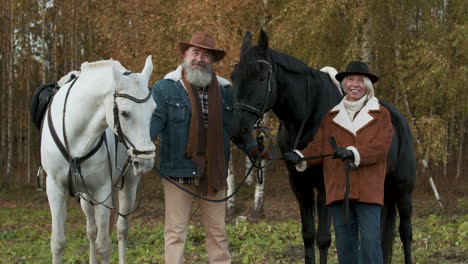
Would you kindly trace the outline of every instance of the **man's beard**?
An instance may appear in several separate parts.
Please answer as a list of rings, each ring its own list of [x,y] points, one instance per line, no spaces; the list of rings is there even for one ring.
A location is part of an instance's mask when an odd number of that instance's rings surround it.
[[[212,78],[212,69],[211,65],[206,65],[199,63],[198,64],[205,67],[204,69],[193,69],[191,64],[186,60],[184,60],[183,67],[183,68],[185,72],[185,77],[188,82],[193,86],[198,87],[204,87],[208,86],[211,82]],[[192,64],[197,64],[196,61]]]

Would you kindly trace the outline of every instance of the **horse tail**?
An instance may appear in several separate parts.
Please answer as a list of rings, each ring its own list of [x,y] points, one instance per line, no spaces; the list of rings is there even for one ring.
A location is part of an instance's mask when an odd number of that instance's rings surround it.
[[[395,195],[392,194],[392,190],[385,190],[384,205],[382,208],[381,219],[381,245],[383,257],[386,263],[391,263],[392,254],[394,241],[395,237],[396,215],[396,202]],[[395,185],[386,183],[394,177],[387,175],[385,186],[385,188],[390,188]]]

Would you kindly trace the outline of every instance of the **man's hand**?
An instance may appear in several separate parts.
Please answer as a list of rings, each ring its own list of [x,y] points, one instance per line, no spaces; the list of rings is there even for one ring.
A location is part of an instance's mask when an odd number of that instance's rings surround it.
[[[254,159],[257,159],[259,154],[259,151],[258,146],[254,146],[256,147],[252,147],[252,149],[250,151],[249,156]],[[269,160],[271,158],[268,149],[265,148],[260,154],[260,159],[263,160]]]
[[[334,153],[334,158],[337,158],[343,160],[349,159],[352,161],[354,161],[354,153],[350,150],[345,148],[339,147],[338,146]]]
[[[288,152],[283,155],[284,160],[289,163],[293,165],[295,165],[299,162],[300,158],[300,156],[296,153],[293,151],[289,152]]]

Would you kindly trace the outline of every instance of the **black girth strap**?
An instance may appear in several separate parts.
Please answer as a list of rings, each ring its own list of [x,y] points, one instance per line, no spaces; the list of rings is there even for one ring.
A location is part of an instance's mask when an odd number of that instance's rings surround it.
[[[75,186],[74,182],[75,182],[75,173],[81,174],[81,162],[85,161],[96,153],[100,148],[104,141],[105,133],[102,134],[99,140],[97,145],[87,154],[85,156],[74,158],[69,155],[65,147],[58,136],[54,126],[53,121],[51,115],[51,107],[53,98],[48,107],[47,118],[49,126],[49,130],[54,141],[57,147],[61,153],[64,158],[68,161],[70,166],[69,169],[69,193],[71,197],[74,197],[76,193]],[[73,83],[69,89],[71,89],[74,83]]]

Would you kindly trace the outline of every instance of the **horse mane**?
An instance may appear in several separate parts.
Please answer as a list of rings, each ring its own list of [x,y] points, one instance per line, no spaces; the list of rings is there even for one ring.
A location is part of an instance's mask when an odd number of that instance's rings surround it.
[[[312,69],[307,64],[300,60],[294,57],[277,51],[272,49],[269,50],[271,50],[272,58],[275,63],[288,70],[289,71],[297,73],[306,73],[311,71]]]
[[[81,66],[81,71],[88,71],[100,68],[109,67],[109,66],[112,67],[112,65],[116,65],[122,72],[125,72],[126,70],[119,62],[111,59],[109,60],[104,60],[93,62],[84,62]]]

